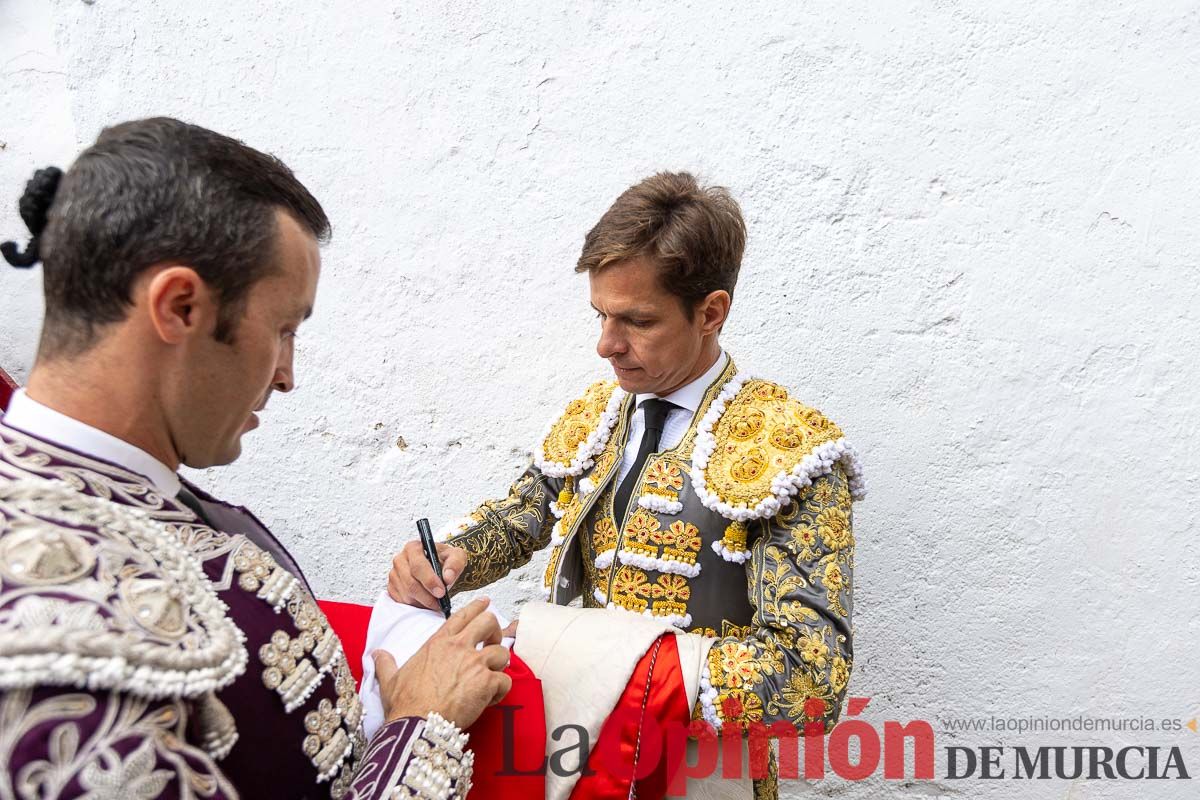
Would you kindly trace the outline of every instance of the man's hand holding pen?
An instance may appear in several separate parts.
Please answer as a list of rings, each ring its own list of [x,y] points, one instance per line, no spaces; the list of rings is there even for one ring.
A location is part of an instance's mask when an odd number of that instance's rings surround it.
[[[437,544],[436,551],[441,564],[444,581],[438,577],[424,553],[420,539],[410,541],[396,554],[388,580],[388,594],[394,601],[436,610],[440,609],[440,600],[453,585],[466,567],[468,556],[464,549],[443,543]]]

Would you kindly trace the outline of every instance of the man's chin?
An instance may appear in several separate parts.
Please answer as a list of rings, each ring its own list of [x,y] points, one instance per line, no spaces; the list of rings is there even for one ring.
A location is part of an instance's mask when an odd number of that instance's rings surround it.
[[[184,466],[194,469],[204,469],[228,465],[240,457],[242,450],[240,435],[226,446],[201,456],[188,456],[183,461]]]
[[[628,393],[634,394],[646,392],[647,376],[644,370],[639,368],[631,369],[621,369],[613,366],[614,374],[621,388]]]

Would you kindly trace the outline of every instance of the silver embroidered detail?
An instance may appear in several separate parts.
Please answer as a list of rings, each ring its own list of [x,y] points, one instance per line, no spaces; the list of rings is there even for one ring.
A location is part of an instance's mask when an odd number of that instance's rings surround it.
[[[0,690],[45,685],[71,686],[89,690],[118,690],[146,698],[177,697],[194,698],[227,686],[246,669],[247,657],[242,631],[234,624],[196,558],[180,544],[169,529],[140,510],[80,494],[70,484],[33,478],[0,482]],[[37,594],[52,584],[55,596]]]
[[[456,726],[435,712],[430,714],[412,748],[412,754],[401,782],[393,791],[393,798],[419,798],[423,800],[463,800],[471,789],[474,754],[465,748],[469,737]]]

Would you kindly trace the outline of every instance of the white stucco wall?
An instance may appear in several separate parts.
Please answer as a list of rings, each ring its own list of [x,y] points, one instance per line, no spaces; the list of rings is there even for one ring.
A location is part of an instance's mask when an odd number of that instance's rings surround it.
[[[726,345],[738,360],[774,377],[842,424],[865,456],[871,495],[857,513],[856,663],[851,693],[873,698],[866,720],[933,720],[940,745],[1047,744],[1051,736],[944,733],[938,719],[987,715],[1197,717],[1200,604],[1198,399],[1200,10],[1190,2],[1069,3],[805,5],[700,2],[681,6],[477,2],[448,9],[404,3],[250,2],[235,11],[220,4],[2,0],[0,21],[0,234],[21,234],[14,203],[34,166],[66,163],[109,122],[155,114],[176,115],[238,136],[285,159],[320,197],[335,223],[314,319],[300,332],[299,390],[274,401],[238,464],[198,477],[217,493],[250,506],[293,548],[323,596],[369,602],[418,516],[443,520],[506,488],[557,407],[607,367],[597,359],[584,279],[571,273],[583,235],[621,189],[656,169],[685,167],[730,187],[743,206],[751,236]],[[786,797],[1191,798],[1194,782],[883,781],[789,784]],[[24,378],[32,361],[41,312],[39,272],[0,271],[0,364]],[[1200,771],[1200,734],[1070,734],[1069,743],[1181,745],[1192,773]],[[491,595],[510,608],[535,595],[540,560]]]

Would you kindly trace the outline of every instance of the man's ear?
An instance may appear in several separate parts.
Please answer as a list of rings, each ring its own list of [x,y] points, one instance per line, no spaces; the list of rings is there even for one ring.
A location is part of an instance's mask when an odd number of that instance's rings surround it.
[[[208,286],[192,268],[184,266],[169,266],[153,274],[148,283],[145,296],[149,319],[155,331],[164,343],[177,344],[199,333],[205,333],[214,326],[217,308],[215,296]]]
[[[731,303],[731,298],[728,292],[724,290],[717,290],[710,293],[699,302],[696,313],[700,317],[702,334],[707,335],[719,332],[727,318]]]

